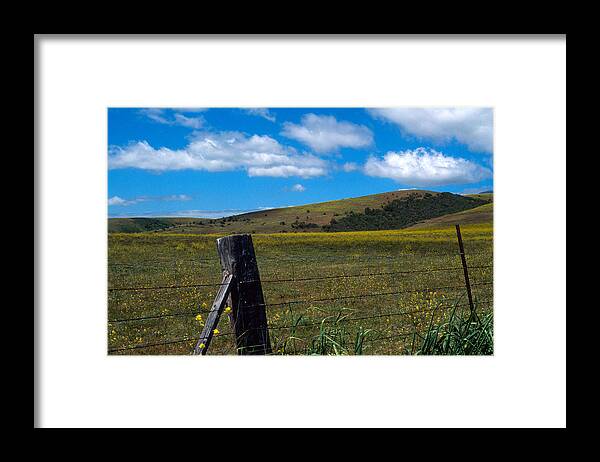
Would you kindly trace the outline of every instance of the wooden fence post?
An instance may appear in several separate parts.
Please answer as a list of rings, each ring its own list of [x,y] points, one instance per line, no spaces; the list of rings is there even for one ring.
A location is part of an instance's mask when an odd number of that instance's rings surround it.
[[[214,330],[217,326],[231,288],[233,276],[227,272],[224,272],[223,279],[216,296],[199,339],[193,351],[193,355],[206,355],[214,334]]]
[[[463,269],[465,282],[468,298],[470,309],[472,314],[475,314],[475,310],[472,297],[471,287],[469,279],[468,270],[464,249],[462,238],[461,236],[460,225],[456,223],[456,229],[459,248]]]
[[[251,235],[247,234],[233,235],[217,239],[217,247],[221,262],[222,270],[227,272],[233,276],[229,299],[231,308],[230,319],[233,324],[236,337],[236,343],[238,354],[243,355],[262,355],[271,353],[271,347],[268,329],[264,298],[255,254]]]

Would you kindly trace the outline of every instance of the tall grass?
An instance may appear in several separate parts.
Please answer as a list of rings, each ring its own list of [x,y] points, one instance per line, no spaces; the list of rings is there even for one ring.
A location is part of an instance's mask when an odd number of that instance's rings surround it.
[[[418,355],[493,355],[493,313],[488,311],[477,315],[477,305],[472,313],[469,309],[458,310],[459,305],[457,300],[449,315],[442,321],[434,322],[438,318],[433,314],[426,330],[421,332],[417,331],[413,334],[412,341],[405,349],[405,354]],[[307,341],[297,336],[294,328],[291,334],[286,340],[281,353],[316,355],[364,355],[365,344],[369,341],[369,334],[375,330],[360,326],[354,331],[348,328],[344,322],[350,316],[341,311],[335,315],[323,318],[319,326],[319,332]],[[300,323],[302,316],[298,316],[293,324],[297,327]],[[298,349],[297,340],[304,344],[302,348]],[[372,339],[377,341],[377,336]]]
[[[313,336],[309,344],[305,347],[304,354],[311,355],[362,355],[364,351],[364,343],[371,330],[360,327],[353,333],[343,322],[349,315],[341,311],[335,315],[323,318],[319,326],[319,331],[317,335]]]
[[[477,315],[477,306],[474,312],[467,310],[457,310],[456,304],[447,320],[437,324],[433,323],[434,316],[427,329],[423,334],[415,333],[409,353],[417,355],[493,355],[493,313],[489,312],[481,315]]]

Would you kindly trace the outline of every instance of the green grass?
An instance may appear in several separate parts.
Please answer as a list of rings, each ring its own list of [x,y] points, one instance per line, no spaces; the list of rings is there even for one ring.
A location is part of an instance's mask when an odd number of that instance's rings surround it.
[[[464,283],[454,227],[438,228],[335,233],[292,233],[257,234],[253,237],[266,303],[281,303],[291,300],[309,300],[304,303],[266,307],[273,354],[404,354],[420,350],[411,337],[403,334],[415,331],[426,332],[431,325],[442,326],[450,320],[456,300],[461,300],[454,316],[465,314]],[[108,287],[144,287],[212,283],[220,283],[220,268],[215,239],[227,233],[209,235],[157,233],[124,234],[114,233],[108,236]],[[109,348],[125,348],[186,338],[193,339],[182,343],[128,350],[114,354],[189,354],[202,328],[194,315],[207,312],[216,294],[216,286],[179,289],[120,291],[108,291],[108,318],[112,320],[145,316],[185,313],[187,315],[136,322],[110,323],[107,331]],[[492,268],[474,268],[492,264],[493,249],[491,224],[474,224],[461,226],[475,296],[479,304],[478,313],[491,316],[492,285],[476,285],[492,280]],[[219,324],[220,334],[214,338],[208,354],[235,354],[235,345],[228,319],[224,315]],[[360,274],[434,269],[453,267],[453,271],[350,277],[299,282],[268,282],[273,280],[318,277],[329,275],[350,276]],[[400,291],[401,294],[330,301],[313,301],[340,296],[368,295]],[[449,286],[457,288],[422,292],[417,290]]]
[[[409,353],[419,355],[493,355],[493,314],[475,304],[475,308],[473,312],[469,310],[461,310],[454,306],[448,319],[436,323],[432,321],[424,333],[417,333],[413,335],[413,341]]]

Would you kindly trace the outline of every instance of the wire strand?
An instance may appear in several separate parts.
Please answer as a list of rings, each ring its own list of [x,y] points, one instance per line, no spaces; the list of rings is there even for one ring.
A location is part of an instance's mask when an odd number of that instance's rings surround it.
[[[445,268],[437,268],[406,271],[380,272],[368,273],[362,273],[346,275],[317,276],[313,277],[301,278],[271,279],[264,279],[266,280],[257,279],[245,281],[241,281],[240,284],[259,283],[303,282],[317,280],[352,278],[406,274],[419,274],[448,271],[462,271],[463,267],[447,267]],[[124,291],[147,290],[162,290],[188,288],[209,287],[218,287],[224,285],[224,283],[199,283],[193,284],[162,286],[122,287],[116,287],[108,288],[108,291]],[[491,268],[493,265],[483,265],[479,266],[471,266],[468,268],[473,269]]]
[[[355,317],[348,317],[333,322],[346,322],[379,318],[386,317],[391,317],[432,312],[439,310],[449,310],[453,308],[463,307],[471,305],[467,302],[461,304],[441,305],[434,308],[430,308],[418,310],[395,312],[390,312],[378,315]],[[321,321],[305,324],[300,324],[292,325],[267,327],[267,330],[279,330],[295,328],[312,327],[323,324],[323,320]],[[483,305],[488,304],[493,300],[487,299],[485,300],[477,301],[477,305]],[[235,332],[224,332],[217,335],[220,337],[235,335]],[[262,330],[264,327],[258,327],[256,328],[250,328],[243,332],[245,333],[255,330]],[[345,308],[340,308],[340,310],[347,309]]]
[[[272,303],[258,304],[246,306],[243,308],[253,308],[263,306],[267,307],[278,306],[284,306],[290,304],[308,303],[312,302],[333,301],[345,299],[366,298],[380,296],[387,296],[399,294],[418,292],[424,292],[438,290],[461,289],[465,286],[451,286],[449,287],[443,287],[419,289],[415,289],[404,291],[369,294],[362,294],[339,297],[335,297],[319,299],[301,300],[293,300],[284,302]],[[108,323],[119,323],[157,319],[175,317],[196,316],[203,313],[208,314],[212,310],[199,310],[194,312],[174,313],[144,316],[139,317],[108,320]],[[471,284],[473,286],[486,285],[493,284],[490,282],[484,282]]]
[[[365,298],[381,296],[400,295],[398,294],[422,292],[442,290],[465,289],[464,285],[454,286],[414,289],[402,291],[388,292],[370,294],[360,294],[337,297],[315,299],[293,300],[284,302],[272,303],[263,303],[245,306],[243,308],[245,309],[263,306],[269,307],[293,304],[308,303],[340,300]],[[493,283],[491,282],[483,282],[475,284],[470,284],[473,286],[488,285]]]
[[[110,353],[114,352],[131,350],[138,349],[148,348],[156,346],[169,345],[171,344],[182,343],[189,341],[197,341],[197,338],[182,338],[184,339],[179,339],[162,342],[156,343],[149,343],[145,344],[126,347],[108,349],[109,354]]]
[[[446,268],[438,268],[418,270],[404,271],[381,272],[340,275],[324,276],[300,278],[276,279],[241,281],[240,284],[252,283],[256,282],[269,283],[292,282],[301,282],[317,280],[333,279],[354,278],[374,276],[381,276],[405,274],[419,274],[446,271],[462,271],[463,267],[450,267]],[[491,268],[493,265],[486,265],[484,266],[470,266],[469,269]]]

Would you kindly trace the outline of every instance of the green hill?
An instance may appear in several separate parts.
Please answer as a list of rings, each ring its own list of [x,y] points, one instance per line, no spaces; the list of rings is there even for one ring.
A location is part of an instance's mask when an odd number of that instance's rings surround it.
[[[493,224],[493,194],[489,193],[479,193],[481,194],[470,195],[467,197],[475,197],[489,202],[477,207],[462,211],[428,219],[419,222],[409,227],[409,229],[424,229],[441,228],[458,224]]]
[[[356,231],[402,229],[424,220],[464,211],[488,203],[484,199],[447,193],[435,194],[427,193],[423,196],[410,195],[406,198],[394,200],[378,209],[365,208],[363,213],[351,212],[339,220],[333,220],[323,229],[327,231]]]
[[[109,232],[135,233],[151,231],[157,231],[164,230],[173,226],[172,219],[164,218],[109,218],[108,227]]]
[[[491,201],[491,195],[484,194],[465,196],[420,190],[406,190],[389,192],[359,197],[298,206],[281,208],[252,212],[219,219],[193,218],[109,218],[108,232],[122,232],[126,233],[139,232],[188,233],[198,234],[303,232],[344,231],[364,229],[395,229],[408,227],[417,223],[427,226],[426,221],[456,212],[463,213]]]

